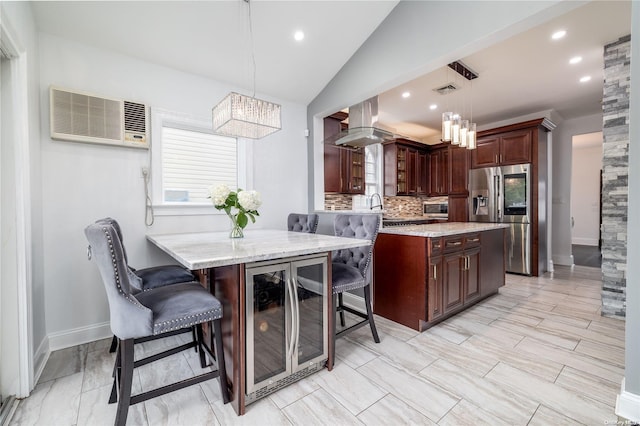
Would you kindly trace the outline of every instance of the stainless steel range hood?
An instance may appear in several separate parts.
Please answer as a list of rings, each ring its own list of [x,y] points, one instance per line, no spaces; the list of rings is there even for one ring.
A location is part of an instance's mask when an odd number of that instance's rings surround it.
[[[388,130],[381,128],[378,124],[378,100],[377,96],[352,106],[349,109],[349,125],[347,130],[325,139],[325,143],[333,144],[347,148],[358,148],[395,139],[394,133]]]

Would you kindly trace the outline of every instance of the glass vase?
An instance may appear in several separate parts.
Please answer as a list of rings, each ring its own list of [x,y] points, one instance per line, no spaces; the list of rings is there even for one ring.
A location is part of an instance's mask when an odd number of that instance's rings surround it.
[[[231,230],[229,236],[231,238],[243,238],[244,236],[242,227],[239,226],[237,222],[237,216],[235,215],[228,215],[231,220],[232,225],[231,226]]]

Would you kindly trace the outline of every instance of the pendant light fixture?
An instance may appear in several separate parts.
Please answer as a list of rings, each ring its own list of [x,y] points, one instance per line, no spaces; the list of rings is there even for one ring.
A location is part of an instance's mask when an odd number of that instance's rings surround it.
[[[281,129],[281,105],[255,98],[255,79],[256,71],[253,38],[250,0],[243,0],[247,7],[251,53],[253,85],[252,97],[233,92],[230,93],[212,109],[213,129],[216,133],[227,136],[259,139],[277,131]]]
[[[459,145],[468,149],[475,149],[477,145],[476,140],[476,123],[472,123],[473,115],[473,97],[471,92],[471,120],[463,119],[459,113],[453,112],[446,112],[442,114],[442,129],[441,140],[444,142],[449,142],[453,145]],[[450,68],[471,82],[479,76],[459,61],[456,61],[447,65],[447,78],[448,76],[448,69]],[[450,83],[446,86],[439,89],[434,89],[442,94],[446,94],[456,89],[454,84]],[[443,89],[449,89],[453,90],[444,91],[440,92]]]

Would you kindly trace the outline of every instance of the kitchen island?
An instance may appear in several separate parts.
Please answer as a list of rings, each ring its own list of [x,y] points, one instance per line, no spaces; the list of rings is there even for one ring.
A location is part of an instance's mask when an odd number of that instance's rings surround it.
[[[329,334],[335,319],[331,286],[331,251],[371,245],[369,240],[275,230],[247,230],[244,238],[230,240],[228,232],[148,235],[147,240],[196,273],[201,283],[221,301],[223,307],[222,334],[228,383],[232,406],[238,415],[244,414],[246,405],[326,366],[331,369],[333,340]],[[211,336],[207,333],[205,343],[212,348]]]
[[[374,313],[417,330],[422,331],[497,292],[505,282],[505,234],[506,224],[453,222],[445,223],[384,228],[380,230],[374,249]]]

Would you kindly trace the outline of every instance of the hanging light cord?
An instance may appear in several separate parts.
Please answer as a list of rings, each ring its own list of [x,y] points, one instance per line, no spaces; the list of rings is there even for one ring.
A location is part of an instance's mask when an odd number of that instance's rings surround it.
[[[251,4],[250,0],[244,0],[248,6],[249,29],[250,41],[251,58],[252,66],[252,97],[256,98],[255,97],[256,77],[256,63],[255,58],[254,45],[252,25]]]

